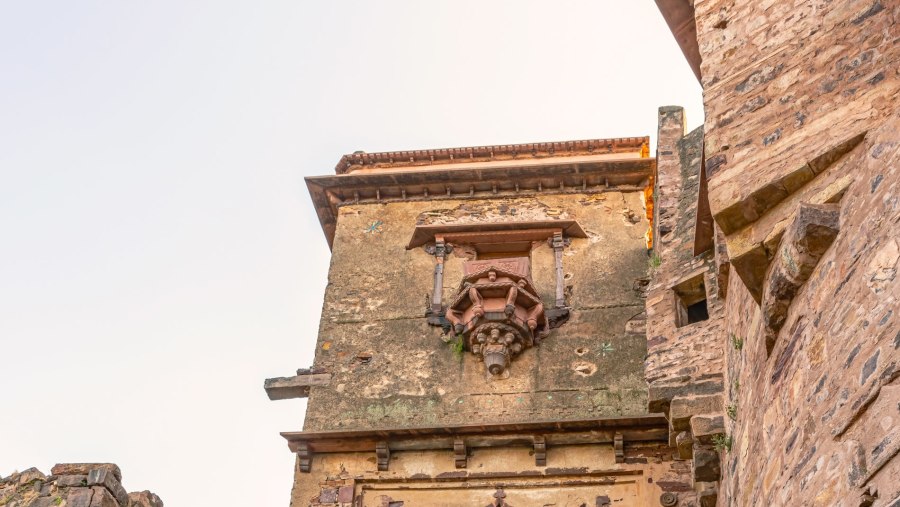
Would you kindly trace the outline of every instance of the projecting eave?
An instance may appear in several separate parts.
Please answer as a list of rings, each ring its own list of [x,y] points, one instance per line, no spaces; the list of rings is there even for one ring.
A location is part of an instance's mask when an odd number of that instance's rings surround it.
[[[495,162],[431,165],[418,167],[384,168],[374,171],[358,171],[330,176],[306,177],[306,183],[330,247],[333,243],[338,209],[340,205],[451,199],[485,198],[495,196],[526,196],[547,193],[592,193],[614,191],[641,191],[647,186],[648,178],[655,171],[656,159],[625,154],[620,157],[612,157],[608,154],[589,155]]]
[[[537,421],[518,423],[469,424],[425,427],[314,432],[310,431],[282,432],[281,436],[285,438],[291,451],[296,453],[303,445],[313,452],[323,453],[375,451],[377,442],[390,442],[392,450],[417,450],[452,447],[453,437],[481,438],[484,447],[500,446],[529,441],[534,435],[546,434],[550,440],[557,445],[611,442],[615,433],[620,433],[631,442],[666,441],[668,434],[668,422],[663,414],[638,414],[587,420],[549,421]]]
[[[701,57],[699,49],[694,11],[694,0],[656,0],[657,5],[697,79],[701,82]]]

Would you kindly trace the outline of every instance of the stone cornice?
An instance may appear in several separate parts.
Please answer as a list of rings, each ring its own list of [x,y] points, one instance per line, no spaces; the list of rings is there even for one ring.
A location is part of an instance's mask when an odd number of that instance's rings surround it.
[[[429,166],[450,164],[494,162],[508,160],[522,160],[548,158],[561,158],[575,156],[587,156],[603,154],[636,154],[640,157],[646,157],[648,153],[649,137],[632,137],[628,138],[598,139],[469,147],[369,153],[361,151],[342,156],[335,168],[335,174],[346,174],[360,170],[405,168],[410,167],[423,168]]]
[[[552,193],[592,193],[614,191],[641,191],[648,185],[648,179],[655,169],[656,158],[649,158],[641,148],[636,148],[640,151],[622,152],[618,155],[605,153],[566,155],[487,161],[476,160],[463,164],[452,164],[398,167],[380,167],[373,170],[357,170],[344,174],[309,177],[305,180],[330,247],[334,239],[338,210],[341,205],[453,199],[478,199],[500,197],[521,197]],[[633,138],[637,147],[643,142],[646,138]]]

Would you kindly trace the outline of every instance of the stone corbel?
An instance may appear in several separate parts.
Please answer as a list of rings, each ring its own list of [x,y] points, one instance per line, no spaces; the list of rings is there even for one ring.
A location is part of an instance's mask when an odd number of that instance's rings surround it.
[[[535,436],[533,444],[534,448],[535,464],[537,466],[546,466],[546,438],[543,436]]]
[[[388,471],[389,466],[390,454],[390,450],[387,442],[381,441],[376,444],[376,455],[377,467],[378,471]]]
[[[466,468],[467,466],[467,450],[465,442],[462,438],[455,439],[453,444],[454,452],[455,467],[459,469]]]
[[[298,466],[300,471],[304,473],[309,473],[311,468],[311,464],[312,454],[309,448],[308,443],[304,442],[299,442],[297,445],[297,449],[296,453],[298,458]]]
[[[765,326],[764,332],[767,354],[771,354],[777,340],[778,335],[786,320],[787,314],[793,300],[809,278],[822,257],[835,239],[839,231],[839,220],[840,210],[838,204],[815,204],[801,203],[793,221],[784,235],[766,275],[762,300],[762,313]]]
[[[624,463],[624,442],[623,435],[617,432],[614,436],[614,445],[615,463]]]
[[[324,386],[329,384],[332,377],[331,374],[321,370],[299,369],[296,376],[290,377],[281,377],[266,379],[264,383],[264,388],[270,400],[280,400],[287,399],[304,398],[308,397],[312,386]]]

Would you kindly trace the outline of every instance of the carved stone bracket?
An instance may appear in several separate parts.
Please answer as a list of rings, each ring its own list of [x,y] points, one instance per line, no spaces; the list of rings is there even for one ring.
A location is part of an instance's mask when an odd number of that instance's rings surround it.
[[[459,469],[460,468],[467,468],[467,449],[464,441],[461,437],[454,440],[454,451],[455,467]]]
[[[533,446],[534,446],[535,466],[546,466],[546,440],[544,436],[535,436]]]
[[[311,468],[312,454],[307,443],[305,442],[300,442],[297,447],[298,465],[300,471],[304,473],[309,473]]]
[[[530,260],[524,257],[465,262],[464,267],[464,276],[456,296],[448,306],[445,317],[452,324],[454,332],[463,339],[463,347],[482,358],[490,374],[497,376],[505,372],[513,358],[525,349],[539,344],[542,338],[548,336],[550,327],[543,304],[530,278]]]
[[[824,204],[820,205],[801,203],[793,221],[785,233],[775,258],[768,271],[765,281],[762,300],[762,312],[765,325],[765,335],[767,352],[771,354],[780,331],[786,320],[788,311],[794,298],[812,274],[819,261],[835,239],[839,231],[840,208],[838,204]]]
[[[387,471],[389,467],[390,454],[390,450],[387,442],[382,441],[376,444],[376,455],[377,467],[378,471]]]
[[[614,436],[614,443],[615,463],[624,463],[624,448],[623,435],[617,432]]]

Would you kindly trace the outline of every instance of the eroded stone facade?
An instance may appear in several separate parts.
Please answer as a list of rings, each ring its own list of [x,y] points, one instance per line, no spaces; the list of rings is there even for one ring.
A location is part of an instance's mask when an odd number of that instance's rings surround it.
[[[304,431],[282,433],[299,459],[291,504],[323,506],[476,505],[697,505],[689,462],[678,459],[665,417],[648,412],[648,386],[645,380],[647,273],[655,160],[648,156],[647,138],[375,154],[348,155],[338,164],[338,176],[308,180],[333,251],[314,364],[293,377],[268,380],[266,385],[271,399],[309,396]],[[394,186],[377,186],[389,175]]]
[[[718,505],[759,505],[884,506],[900,504],[900,392],[897,387],[900,334],[897,236],[900,231],[898,148],[900,144],[900,114],[898,110],[900,7],[896,1],[821,1],[737,2],[729,0],[657,1],[670,22],[690,11],[696,26],[706,115],[704,166],[711,214],[715,217],[713,274],[718,277],[719,309],[709,317],[720,322],[709,343],[724,354],[724,373],[723,426],[717,439],[721,466]],[[648,332],[650,403],[654,403],[653,375],[659,370],[652,351],[664,342]],[[667,341],[683,333],[671,319],[669,329],[659,332]],[[677,351],[666,352],[673,366],[680,363]],[[659,282],[669,276],[663,268]],[[675,370],[666,378],[679,379]]]
[[[163,507],[163,503],[157,495],[148,491],[127,493],[123,487],[121,471],[117,465],[108,463],[68,463],[54,465],[49,476],[34,468],[14,473],[7,477],[0,477],[0,506],[11,507]]]
[[[641,367],[646,345],[642,327],[637,322],[627,329],[628,322],[642,320],[643,300],[638,281],[646,276],[645,231],[640,193],[609,192],[594,194],[553,195],[489,200],[451,200],[341,206],[314,367],[332,374],[329,386],[312,386],[305,428],[315,430],[457,424],[480,420],[507,422],[552,418],[566,419],[646,412],[646,390]],[[519,220],[558,221],[577,220],[589,237],[571,238],[564,252],[564,274],[570,317],[565,324],[551,331],[539,346],[525,349],[510,365],[504,379],[488,378],[483,362],[466,353],[454,353],[452,345],[444,342],[454,334],[427,322],[426,311],[432,290],[435,258],[422,247],[405,249],[417,225],[509,222]],[[530,253],[532,277],[539,296],[546,302],[555,301],[554,249],[545,241],[536,243]],[[451,302],[463,277],[463,265],[478,255],[464,244],[458,244],[443,262],[443,302]]]

